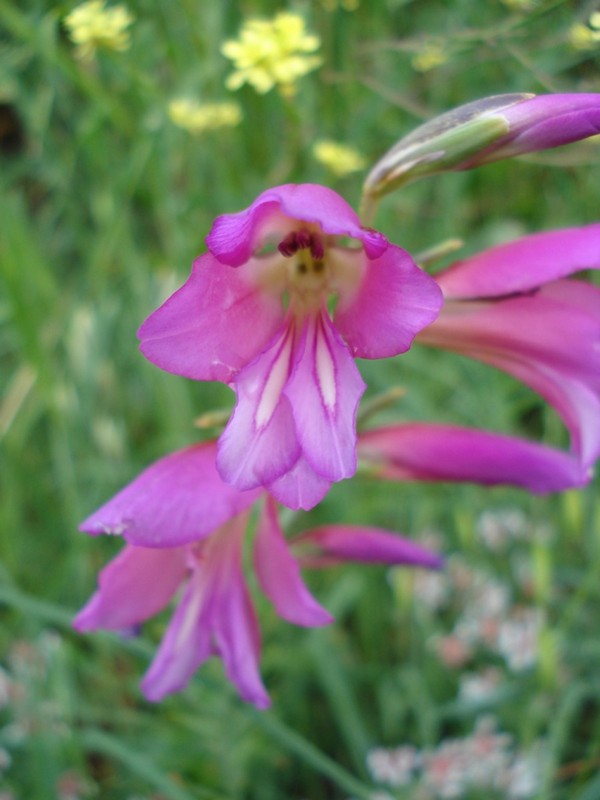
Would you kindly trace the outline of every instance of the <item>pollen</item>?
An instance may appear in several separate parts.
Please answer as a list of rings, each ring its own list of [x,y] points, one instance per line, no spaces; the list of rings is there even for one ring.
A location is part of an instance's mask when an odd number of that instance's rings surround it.
[[[169,117],[174,124],[192,134],[201,134],[205,132],[235,126],[242,121],[242,112],[240,107],[237,103],[227,102],[202,104],[190,99],[181,98],[173,100],[169,105],[168,110]]]
[[[106,7],[104,0],[90,0],[77,7],[64,18],[64,23],[69,37],[76,46],[75,51],[78,58],[85,61],[91,61],[99,48],[117,51],[124,51],[130,47],[130,34],[128,29],[135,19],[124,5]]]
[[[297,81],[309,72],[319,67],[322,62],[321,58],[312,54],[320,48],[320,41],[318,37],[306,32],[303,17],[289,12],[280,12],[272,20],[256,19],[248,19],[242,28],[238,39],[225,41],[221,49],[222,54],[233,62],[235,69],[226,82],[226,87],[231,90],[236,90],[248,82],[258,93],[263,94],[276,87],[286,98],[295,95]]]

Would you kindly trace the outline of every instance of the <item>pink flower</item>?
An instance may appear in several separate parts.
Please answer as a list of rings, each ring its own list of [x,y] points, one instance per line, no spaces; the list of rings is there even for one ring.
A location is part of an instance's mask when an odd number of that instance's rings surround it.
[[[456,263],[436,276],[445,298],[444,310],[437,321],[420,335],[420,342],[455,351],[490,364],[509,373],[538,392],[562,417],[571,435],[572,450],[582,466],[582,483],[591,476],[589,469],[600,453],[600,288],[582,280],[566,277],[580,271],[600,268],[600,223],[537,234],[495,247]]]
[[[183,449],[156,462],[87,519],[80,529],[92,534],[108,533],[121,534],[127,543],[118,556],[100,572],[98,590],[73,622],[79,632],[102,628],[119,631],[135,626],[164,609],[181,589],[181,598],[154,660],[143,681],[142,690],[148,699],[156,701],[185,687],[196,670],[213,654],[222,658],[227,675],[244,699],[264,709],[270,702],[259,672],[260,636],[256,616],[243,574],[242,549],[251,505],[264,496],[254,547],[254,565],[260,586],[280,617],[300,626],[324,626],[333,619],[310,594],[301,577],[299,563],[291,553],[280,526],[275,501],[260,490],[241,493],[221,480],[215,468],[216,443],[210,442]],[[420,545],[379,529],[337,525],[318,528],[301,535],[298,543],[321,565],[333,559],[416,565],[434,568],[441,566],[441,559]]]
[[[332,189],[312,184],[286,185],[266,190],[246,210],[217,218],[207,238],[209,252],[198,259],[187,282],[144,322],[139,331],[142,353],[160,368],[198,380],[218,380],[233,386],[238,397],[234,413],[218,444],[217,468],[224,480],[242,491],[264,486],[281,502],[293,508],[311,508],[325,495],[331,483],[352,476],[356,469],[355,413],[365,387],[353,357],[374,359],[393,356],[408,350],[415,335],[438,315],[442,298],[436,283],[416,266],[409,255],[376,231],[362,227],[356,213]],[[337,301],[332,319],[328,306],[332,300]]]

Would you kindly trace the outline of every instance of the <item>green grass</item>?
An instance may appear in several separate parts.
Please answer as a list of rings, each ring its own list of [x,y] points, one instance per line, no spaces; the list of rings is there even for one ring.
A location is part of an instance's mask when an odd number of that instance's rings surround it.
[[[319,137],[351,143],[372,162],[419,122],[469,100],[506,91],[600,91],[597,51],[575,51],[568,45],[568,26],[594,9],[565,2],[538,2],[529,12],[511,12],[500,2],[362,2],[357,12],[327,11],[318,1],[294,4],[322,40],[323,67],[302,80],[292,105],[273,92],[261,97],[247,86],[235,95],[245,115],[239,128],[193,137],[168,121],[168,100],[188,92],[205,101],[232,99],[223,84],[229,68],[218,49],[250,13],[272,14],[281,7],[271,2],[133,1],[132,47],[123,53],[101,52],[89,67],[78,63],[60,21],[73,6],[44,0],[0,1],[0,191],[0,343],[2,386],[0,405],[0,658],[10,697],[0,704],[0,746],[13,760],[0,776],[7,797],[41,800],[67,797],[66,783],[74,780],[79,798],[196,800],[316,800],[372,797],[377,788],[403,800],[418,800],[415,787],[377,787],[366,765],[369,750],[409,743],[423,749],[471,733],[480,714],[491,713],[521,752],[543,738],[547,757],[538,800],[595,800],[600,794],[599,626],[600,508],[596,486],[560,497],[534,498],[515,490],[465,486],[376,484],[363,478],[334,487],[320,507],[291,523],[298,530],[322,519],[388,526],[415,537],[438,530],[443,552],[511,587],[514,602],[544,613],[537,663],[525,671],[511,671],[497,653],[482,649],[464,669],[444,666],[431,642],[451,632],[461,613],[459,596],[435,614],[424,606],[409,573],[351,566],[306,576],[317,596],[338,618],[333,627],[311,631],[287,625],[259,600],[263,639],[262,670],[274,707],[264,714],[240,703],[215,662],[205,666],[185,692],[156,706],[143,701],[138,686],[167,618],[147,624],[141,639],[75,635],[69,621],[94,589],[97,571],[119,547],[113,539],[91,539],[76,531],[80,521],[152,460],[199,437],[192,420],[205,410],[232,406],[231,391],[219,385],[198,385],[158,370],[139,356],[135,332],[142,320],[185,278],[215,215],[242,208],[272,182],[327,182],[357,205],[363,175],[336,179],[313,159],[310,146]],[[376,224],[395,242],[416,253],[448,237],[461,237],[467,253],[525,232],[597,221],[598,144],[584,143],[533,157],[422,181],[384,199]],[[360,363],[371,396],[400,384],[408,394],[379,418],[426,419],[471,424],[567,444],[561,425],[534,395],[504,376],[458,357],[418,349],[388,362]],[[495,553],[476,534],[482,513],[517,507],[527,521],[527,537]],[[502,687],[481,706],[458,696],[461,674],[497,666]],[[429,40],[442,43],[449,60],[428,72],[416,72],[410,58]]]

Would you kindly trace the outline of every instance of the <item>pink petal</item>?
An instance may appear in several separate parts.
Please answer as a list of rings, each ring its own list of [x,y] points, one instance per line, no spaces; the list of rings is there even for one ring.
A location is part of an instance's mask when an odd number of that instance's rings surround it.
[[[446,305],[438,320],[423,333],[419,341],[459,352],[490,364],[511,374],[531,387],[554,406],[571,432],[574,447],[585,464],[591,463],[600,452],[600,289],[591,285],[572,280],[555,282],[545,286],[532,296],[523,296],[488,302],[457,302]]]
[[[168,603],[186,575],[185,548],[154,549],[127,545],[99,574],[99,589],[75,618],[72,626],[79,631],[88,631],[98,629],[121,630],[139,623],[161,611]]]
[[[205,577],[198,572],[191,577],[183,597],[169,625],[154,659],[141,684],[142,693],[149,701],[158,702],[167,695],[185,689],[195,672],[211,654],[210,629],[206,624],[204,608],[205,596]]]
[[[480,298],[507,295],[532,289],[546,282],[558,279],[582,270],[600,268],[600,222],[585,226],[530,235],[518,240],[494,247],[456,263],[437,275],[436,279],[447,298]]]
[[[362,280],[351,293],[341,294],[335,313],[335,325],[354,356],[365,358],[376,358],[391,357],[408,350],[416,334],[435,319],[442,305],[442,296],[434,280],[416,266],[407,252],[391,244],[384,255],[374,260],[367,262]]]
[[[254,559],[255,569],[262,589],[273,604],[279,616],[296,625],[309,626],[320,626],[330,623],[334,618],[313,598],[302,580],[299,567],[289,550],[278,520],[276,504],[268,498],[259,522],[255,544]]]
[[[316,548],[317,552],[334,560],[353,561],[366,563],[407,564],[437,569],[443,566],[443,559],[423,546],[400,535],[376,528],[350,525],[325,525],[311,530],[297,538],[296,542]]]
[[[515,438],[473,429],[443,425],[414,423],[405,425],[394,425],[364,432],[359,439],[359,456],[376,467],[381,477],[396,480],[468,481],[486,485],[513,484],[538,493],[563,490],[570,487],[583,485],[589,477],[575,459],[564,453],[541,445]]]
[[[214,594],[211,625],[213,632],[215,652],[222,657],[227,676],[236,687],[242,698],[262,709],[270,707],[270,700],[261,679],[259,668],[260,640],[258,625],[253,606],[244,579],[242,568],[242,531],[228,533],[227,539],[220,543],[220,550],[217,556],[221,561],[221,570],[217,584],[216,579],[211,588]]]
[[[337,481],[352,476],[356,469],[356,443],[355,420],[358,403],[365,389],[365,385],[347,348],[341,340],[327,315],[307,318],[295,354],[295,364],[292,375],[284,390],[293,410],[297,437],[306,460],[317,474],[329,481]]]
[[[282,504],[293,510],[309,510],[318,504],[327,493],[331,485],[331,481],[327,480],[316,473],[302,455],[292,468],[266,487],[271,495]]]
[[[569,94],[549,94],[536,96],[515,104],[502,112],[509,124],[508,142],[499,148],[502,157],[556,147],[595,135],[600,133],[600,95],[589,93],[573,93]]]
[[[168,628],[157,654],[142,684],[145,697],[154,701],[185,687],[198,667],[213,653],[222,657],[227,675],[237,688],[242,698],[264,709],[271,704],[258,672],[259,636],[256,619],[244,581],[241,566],[241,549],[247,519],[244,515],[224,526],[204,544],[199,561],[184,597]]]
[[[289,230],[299,222],[319,224],[325,233],[333,235],[349,236],[362,242],[369,257],[374,258],[381,255],[388,246],[386,238],[381,234],[361,226],[359,216],[337,193],[326,187],[315,184],[286,184],[268,190],[259,195],[248,208],[238,213],[222,215],[216,219],[206,241],[210,251],[222,262],[237,267],[248,261],[256,249],[275,237],[282,239]]]
[[[105,534],[123,535],[128,542],[145,547],[169,547],[188,543],[205,537],[226,521],[252,505],[260,495],[260,491],[240,492],[224,482],[215,469],[215,442],[207,442],[178,451],[154,463],[123,489],[82,523],[80,530],[94,535]]]
[[[259,262],[249,262],[243,269],[235,270],[219,262],[209,253],[196,260],[187,282],[144,322],[138,332],[142,352],[152,363],[170,372],[198,380],[212,380],[230,383],[237,371],[254,358],[272,337],[282,321],[284,313],[278,294],[266,291],[260,284],[261,266]]]
[[[293,347],[293,330],[289,327],[280,332],[272,344],[256,359],[239,373],[235,382],[237,401],[234,412],[218,444],[217,466],[224,480],[240,489],[247,489],[270,484],[293,467],[300,455],[300,445],[297,439],[291,407],[283,392],[289,373]]]

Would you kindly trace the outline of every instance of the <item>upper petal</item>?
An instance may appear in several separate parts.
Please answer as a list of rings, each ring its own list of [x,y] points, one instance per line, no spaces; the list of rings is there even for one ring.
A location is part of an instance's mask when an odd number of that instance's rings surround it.
[[[304,457],[317,474],[329,481],[336,481],[353,476],[356,469],[356,438],[355,421],[358,403],[366,387],[352,358],[326,313],[306,318],[294,355],[295,362],[292,374],[284,390],[292,408],[297,435]]]
[[[362,279],[351,291],[341,292],[335,312],[335,325],[354,356],[365,358],[381,358],[394,356],[409,349],[416,334],[436,318],[442,305],[442,295],[435,281],[418,267],[407,252],[398,247],[391,245],[380,258],[366,261]]]
[[[590,477],[576,459],[560,451],[520,439],[464,427],[421,423],[387,426],[362,433],[359,439],[359,456],[377,469],[381,477],[395,480],[466,481],[487,485],[512,484],[540,493],[563,490],[570,487],[583,485]]]
[[[157,613],[166,606],[186,575],[185,548],[156,549],[126,545],[116,558],[111,561],[99,574],[97,591],[75,618],[73,625],[79,632],[99,629],[119,630],[135,625]]]
[[[198,380],[215,380],[229,383],[238,370],[255,357],[270,339],[282,320],[284,313],[278,294],[264,290],[260,281],[263,264],[251,262],[242,269],[236,271],[207,253],[195,261],[191,274],[186,283],[147,318],[138,331],[141,352],[153,363],[170,372]]]
[[[600,268],[600,222],[590,225],[529,235],[518,240],[496,246],[455,263],[435,277],[447,298],[481,298],[507,295],[530,290],[543,284],[582,270]]]
[[[369,257],[374,258],[382,254],[388,246],[387,239],[380,233],[362,227],[358,216],[342,197],[327,187],[315,184],[287,184],[269,189],[259,195],[248,208],[237,213],[222,215],[216,219],[206,240],[209,250],[221,261],[232,266],[240,266],[250,259],[253,252],[276,234],[281,238],[299,222],[319,224],[326,234],[352,237],[362,242]]]
[[[278,520],[276,504],[268,498],[259,522],[255,544],[254,557],[255,568],[261,587],[274,606],[279,616],[294,624],[306,626],[319,626],[330,623],[333,618],[312,596],[303,582],[298,564],[290,553]]]
[[[240,492],[223,481],[217,472],[215,464],[216,447],[213,441],[180,450],[154,463],[80,525],[80,530],[95,535],[104,533],[121,534],[130,543],[146,547],[169,547],[194,541],[205,537],[226,521],[247,508],[260,496],[260,491]]]

